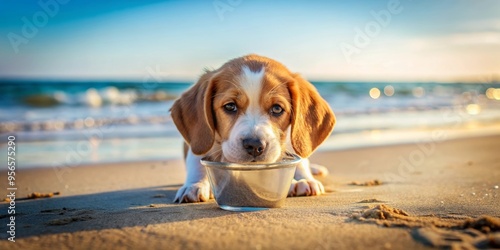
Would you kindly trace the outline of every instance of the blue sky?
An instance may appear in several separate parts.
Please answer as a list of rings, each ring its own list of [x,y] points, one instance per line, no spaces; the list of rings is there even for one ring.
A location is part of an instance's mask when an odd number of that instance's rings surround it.
[[[412,1],[408,0],[362,1],[272,1],[225,0],[217,1],[123,1],[41,0],[51,7],[48,11],[37,1],[24,1],[6,0],[0,5],[0,77],[15,78],[90,79],[138,80],[153,74],[162,80],[194,80],[206,68],[216,68],[229,59],[250,53],[256,53],[277,59],[294,71],[301,73],[311,80],[415,81],[465,81],[482,82],[500,78],[500,1]],[[25,32],[30,24],[38,31]]]

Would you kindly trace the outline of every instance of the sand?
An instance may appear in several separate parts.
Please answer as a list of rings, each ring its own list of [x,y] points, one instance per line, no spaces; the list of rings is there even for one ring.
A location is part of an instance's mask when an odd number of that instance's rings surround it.
[[[288,198],[282,208],[253,212],[230,212],[219,209],[214,201],[196,204],[173,204],[173,198],[185,175],[182,161],[147,162],[74,167],[62,170],[49,168],[43,169],[18,170],[16,174],[18,189],[15,196],[20,198],[36,192],[46,194],[59,192],[59,195],[47,198],[16,200],[16,234],[15,243],[7,241],[7,225],[0,232],[0,249],[251,249],[405,249],[498,247],[499,238],[498,219],[500,215],[500,135],[423,144],[410,144],[336,151],[316,152],[312,158],[313,162],[327,166],[330,175],[320,178],[329,192],[323,196]],[[2,202],[0,206],[1,225],[9,224],[8,203]],[[378,179],[382,185],[350,185],[354,182],[363,183]],[[7,181],[0,181],[2,197],[6,197]],[[7,180],[6,172],[1,172],[0,179]]]
[[[372,223],[386,227],[401,227],[413,229],[412,234],[415,239],[420,241],[424,244],[435,247],[460,249],[479,248],[500,248],[500,218],[484,215],[474,218],[454,218],[434,216],[414,216],[405,211],[382,204],[370,207],[360,212],[352,213],[352,219],[361,222]]]

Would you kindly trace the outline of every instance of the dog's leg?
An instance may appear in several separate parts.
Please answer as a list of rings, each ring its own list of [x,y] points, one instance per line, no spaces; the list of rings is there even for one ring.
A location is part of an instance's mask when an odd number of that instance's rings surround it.
[[[204,166],[200,162],[202,156],[195,156],[189,148],[186,158],[186,165],[187,175],[186,180],[184,184],[178,191],[174,200],[174,202],[182,203],[183,202],[201,202],[208,201],[212,196],[209,183],[207,174]]]
[[[324,188],[321,182],[317,181],[313,176],[311,172],[309,159],[303,159],[296,169],[295,175],[289,190],[288,196],[303,196],[320,195],[325,193]]]
[[[313,175],[324,176],[328,175],[329,172],[327,168],[321,165],[310,163],[310,166],[311,172]]]

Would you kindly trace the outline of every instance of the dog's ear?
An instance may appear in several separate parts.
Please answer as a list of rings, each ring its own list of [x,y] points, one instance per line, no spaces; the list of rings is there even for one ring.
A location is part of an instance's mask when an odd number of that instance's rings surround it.
[[[293,80],[289,81],[288,86],[292,101],[291,134],[291,143],[293,148],[298,155],[302,157],[309,157],[312,153],[331,133],[335,124],[336,120],[335,116],[333,112],[326,101],[322,98],[313,85],[299,75],[293,74]]]
[[[202,155],[208,152],[213,146],[215,138],[215,127],[212,106],[212,98],[214,94],[214,85],[212,81],[213,72],[206,72],[198,81],[198,82],[187,91],[181,95],[181,97],[175,101],[170,111],[175,125],[191,148],[192,152],[197,155]]]

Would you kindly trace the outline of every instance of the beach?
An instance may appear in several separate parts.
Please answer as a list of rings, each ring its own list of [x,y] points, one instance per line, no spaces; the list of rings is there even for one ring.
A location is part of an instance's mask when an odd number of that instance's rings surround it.
[[[183,161],[179,159],[90,165],[63,169],[49,168],[20,169],[16,171],[15,242],[8,241],[7,229],[9,202],[0,203],[2,225],[0,249],[268,249],[425,249],[431,247],[464,247],[499,246],[498,219],[500,215],[500,154],[500,135],[425,142],[338,150],[321,150],[311,157],[312,162],[325,165],[330,172],[328,176],[317,178],[325,184],[327,193],[321,196],[288,198],[284,207],[255,212],[230,212],[219,209],[213,199],[206,203],[188,204],[173,204],[173,199],[185,176]],[[491,223],[478,228],[456,227],[486,214]],[[49,198],[18,200],[34,192],[59,194]],[[7,195],[7,181],[1,181],[3,198]],[[6,171],[2,170],[0,178],[7,180]],[[372,211],[385,216],[367,216]]]

